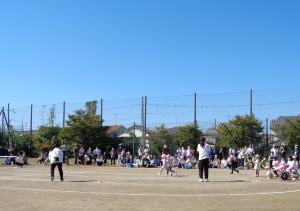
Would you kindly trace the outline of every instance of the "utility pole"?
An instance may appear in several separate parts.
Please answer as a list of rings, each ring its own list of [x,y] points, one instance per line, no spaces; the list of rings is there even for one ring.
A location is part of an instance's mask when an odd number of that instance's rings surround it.
[[[8,125],[10,128],[10,104],[8,103],[7,113]]]
[[[194,96],[194,123],[196,126],[197,122],[197,94],[195,91]]]
[[[2,116],[1,129],[2,142],[4,145],[4,107],[2,107],[2,109],[0,113],[1,115],[2,113],[1,118]]]
[[[147,126],[147,96],[145,96],[144,99],[144,141],[146,145],[146,140]]]
[[[31,104],[30,119],[30,140],[31,138],[30,143],[30,151],[32,148],[32,142],[33,144],[32,136],[32,131],[33,133],[32,128],[33,113],[33,105]]]
[[[142,144],[143,146],[144,138],[145,138],[144,133],[144,98],[142,95],[142,102],[141,113],[141,117],[142,131]]]
[[[133,128],[133,152],[132,156],[134,160],[135,152],[135,123],[134,121]]]
[[[252,111],[253,107],[253,101],[251,100],[253,100],[252,96],[253,98],[252,94],[253,96],[253,91],[251,88],[250,93],[250,113],[251,117],[253,114],[253,109]]]
[[[217,129],[217,119],[215,119],[214,122],[214,128]]]
[[[101,103],[101,108],[100,112],[101,118],[101,128],[103,125],[103,100],[101,97],[100,105]]]
[[[63,129],[65,126],[65,100],[63,103]]]
[[[268,117],[266,120],[266,144],[268,150],[269,138],[269,126]]]

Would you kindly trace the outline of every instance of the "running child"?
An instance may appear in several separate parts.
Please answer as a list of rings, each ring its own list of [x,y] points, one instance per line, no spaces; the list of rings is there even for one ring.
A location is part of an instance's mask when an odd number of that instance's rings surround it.
[[[256,171],[256,177],[259,177],[259,172],[261,165],[260,156],[257,154],[255,157],[255,163],[254,168]]]
[[[168,174],[168,162],[170,158],[170,157],[167,152],[165,153],[163,153],[161,159],[162,162],[162,166],[160,170],[160,175],[161,175],[163,170],[165,169]]]

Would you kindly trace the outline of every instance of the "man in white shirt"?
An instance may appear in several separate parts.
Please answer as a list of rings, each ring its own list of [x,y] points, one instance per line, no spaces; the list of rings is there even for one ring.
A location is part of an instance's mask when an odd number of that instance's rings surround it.
[[[200,177],[199,181],[202,182],[203,182],[203,172],[204,174],[206,183],[207,181],[208,183],[208,176],[209,158],[209,154],[210,148],[208,144],[204,142],[207,140],[203,137],[200,139],[200,143],[198,145],[197,150],[199,154],[199,163],[198,168],[199,166],[199,177]]]
[[[51,165],[51,181],[55,180],[54,179],[54,171],[56,166],[58,166],[59,173],[60,175],[60,179],[62,183],[64,181],[63,176],[62,164],[63,162],[63,151],[60,149],[58,144],[55,144],[55,145],[52,151],[49,152],[49,158]]]

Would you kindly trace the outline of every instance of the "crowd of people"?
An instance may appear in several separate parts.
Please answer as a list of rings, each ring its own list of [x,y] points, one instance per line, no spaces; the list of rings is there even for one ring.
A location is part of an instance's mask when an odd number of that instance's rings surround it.
[[[24,167],[22,166],[28,164],[28,159],[25,152],[23,151],[18,152],[16,157],[13,154],[13,149],[9,149],[8,151],[10,155],[9,156],[5,156],[4,161],[3,159],[2,165],[16,165],[18,167]]]
[[[240,148],[230,147],[229,149],[221,148],[217,151],[211,146],[206,143],[202,137],[196,151],[189,146],[185,147],[179,147],[174,153],[164,145],[160,156],[155,156],[150,153],[149,147],[145,146],[139,147],[135,156],[121,144],[116,149],[113,147],[104,152],[98,147],[93,149],[90,147],[86,150],[82,147],[74,149],[74,165],[93,165],[97,166],[108,165],[115,165],[125,167],[142,167],[146,168],[157,167],[161,167],[160,175],[164,170],[168,173],[174,173],[173,168],[190,169],[195,168],[199,168],[199,177],[203,182],[203,175],[208,182],[208,168],[226,168],[230,170],[230,174],[237,173],[242,169],[254,169],[258,178],[261,170],[265,171],[267,176],[271,179],[276,177],[283,180],[290,179],[299,179],[299,159],[300,151],[296,144],[293,154],[288,154],[285,146],[278,146],[274,145],[270,151],[268,156],[264,157],[260,155],[250,146]],[[66,147],[63,145],[57,146],[48,152],[41,152],[38,158],[37,163],[46,165],[50,161],[52,173],[57,163],[69,165]],[[14,164],[21,167],[28,162],[25,152],[21,151],[17,156],[8,156],[4,159],[3,164],[8,165]],[[59,161],[54,161],[53,151],[60,152]],[[58,164],[59,171],[62,172],[62,166]]]

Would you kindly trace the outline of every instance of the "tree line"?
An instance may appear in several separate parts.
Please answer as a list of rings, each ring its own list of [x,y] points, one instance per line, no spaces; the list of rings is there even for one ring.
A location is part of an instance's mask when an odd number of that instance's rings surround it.
[[[30,154],[40,151],[46,151],[50,149],[52,144],[57,143],[62,143],[71,150],[77,146],[86,148],[91,147],[93,148],[97,146],[103,149],[117,146],[119,143],[124,142],[130,145],[130,140],[109,137],[107,133],[107,127],[103,126],[103,119],[97,113],[97,101],[86,102],[85,109],[76,110],[73,114],[69,115],[66,123],[66,127],[61,127],[54,125],[55,114],[51,109],[49,113],[49,125],[40,127],[34,132],[33,137],[27,134],[20,134],[14,133],[13,138],[14,148],[17,150],[24,150]],[[217,147],[242,147],[250,145],[259,147],[266,145],[263,123],[257,119],[254,115],[237,115],[232,119],[225,123],[221,123],[216,129],[217,133],[217,139],[216,143]],[[178,127],[172,135],[163,123],[162,125],[152,130],[147,138],[149,140],[150,152],[153,154],[160,154],[164,145],[167,145],[171,150],[181,146],[185,147],[189,146],[196,150],[199,138],[204,134],[197,124],[192,124]],[[283,141],[286,145],[292,147],[296,144],[300,144],[300,118],[299,116],[283,124],[277,124],[271,129],[277,134],[279,140]]]

